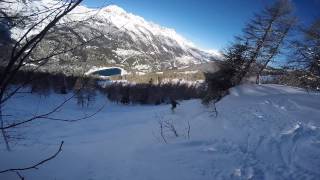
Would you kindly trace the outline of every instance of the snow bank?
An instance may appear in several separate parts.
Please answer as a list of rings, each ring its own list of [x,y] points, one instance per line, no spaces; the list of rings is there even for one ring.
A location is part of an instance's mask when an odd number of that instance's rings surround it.
[[[46,179],[75,179],[79,180],[98,179],[140,180],[145,179],[161,180],[166,179],[202,180],[223,179],[320,179],[320,94],[307,93],[300,89],[277,85],[244,85],[232,89],[229,95],[217,104],[218,117],[214,117],[209,109],[202,106],[199,100],[182,101],[173,114],[169,105],[149,106],[126,106],[105,102],[105,97],[99,95],[95,105],[85,109],[76,106],[74,102],[69,103],[57,116],[69,118],[92,112],[105,103],[105,108],[101,112],[91,119],[73,123],[54,122],[40,120],[35,124],[18,129],[25,139],[14,143],[13,152],[6,152],[2,143],[0,147],[0,170],[15,167],[23,167],[44,158],[56,151],[58,143],[62,140],[66,141],[62,153],[55,159],[35,170],[23,172],[27,179],[39,180]],[[16,98],[6,106],[5,114],[15,114],[16,118],[30,116],[32,111],[40,113],[53,106],[65,98],[64,96],[52,95],[46,99],[35,96],[27,96]],[[175,137],[171,131],[165,130],[164,135],[169,144],[165,144],[160,134],[159,121],[172,122],[180,137]],[[15,174],[0,174],[0,179],[10,180],[16,178]],[[188,124],[190,124],[190,140],[188,136]]]

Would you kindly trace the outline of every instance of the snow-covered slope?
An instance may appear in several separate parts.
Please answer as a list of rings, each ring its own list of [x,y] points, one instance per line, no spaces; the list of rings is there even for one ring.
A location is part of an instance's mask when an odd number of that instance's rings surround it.
[[[78,57],[84,61],[97,65],[110,64],[121,64],[128,68],[139,69],[141,66],[150,70],[156,70],[183,66],[202,63],[219,58],[219,54],[215,51],[205,51],[198,48],[191,42],[187,40],[173,29],[163,27],[152,22],[148,21],[141,17],[128,12],[116,5],[110,5],[100,9],[92,9],[82,5],[77,7],[67,16],[60,22],[55,34],[64,33],[70,33],[71,39],[83,42],[85,42],[94,37],[94,34],[104,35],[91,43],[81,50],[88,54],[83,56],[80,52],[73,55]],[[38,12],[44,12],[47,7],[59,7],[60,3],[54,0],[39,0],[37,1],[16,2],[10,4],[6,8],[9,13],[20,12],[24,15],[29,15]],[[17,39],[26,31],[26,27],[16,27],[11,30],[13,38]],[[30,18],[35,22],[39,21],[49,13],[42,13],[37,19]],[[34,33],[41,29],[48,21],[44,20],[37,28]],[[100,64],[94,62],[100,54]],[[61,39],[62,43],[65,40]]]
[[[34,180],[53,179],[70,179],[85,180],[89,179],[146,180],[175,180],[179,179],[192,180],[233,179],[283,180],[284,179],[296,180],[304,179],[311,180],[320,178],[320,95],[289,87],[277,85],[245,85],[231,89],[230,94],[217,104],[218,117],[214,117],[209,109],[202,106],[199,100],[183,101],[177,108],[175,114],[171,112],[169,105],[149,106],[124,106],[107,102],[106,106],[101,112],[91,119],[73,123],[54,122],[41,120],[32,125],[17,129],[24,139],[16,142],[12,152],[6,152],[1,140],[0,146],[0,170],[7,168],[25,167],[50,155],[57,150],[57,145],[62,140],[66,141],[63,150],[59,156],[37,169],[23,172],[26,178]],[[26,96],[14,99],[7,105],[4,113],[26,118],[30,113],[41,112],[58,103],[66,97],[56,95],[52,95],[46,99],[35,96]],[[93,112],[104,103],[105,97],[101,97],[95,106],[84,109],[77,107],[75,102],[67,104],[59,116],[66,118],[74,118],[85,113]],[[165,144],[160,134],[159,121],[167,121],[172,122],[176,129],[179,137],[175,137],[171,131],[165,130],[164,135],[169,144]],[[0,179],[11,180],[17,178],[14,173],[0,174]],[[190,125],[190,138],[188,138],[188,121]],[[26,104],[39,104],[36,106],[26,106]]]

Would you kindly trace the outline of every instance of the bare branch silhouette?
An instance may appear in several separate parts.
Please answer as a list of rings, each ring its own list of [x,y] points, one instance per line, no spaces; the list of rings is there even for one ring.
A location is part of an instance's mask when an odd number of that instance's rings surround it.
[[[26,167],[18,168],[13,168],[0,171],[0,175],[2,173],[12,172],[16,174],[17,174],[20,179],[24,179],[24,177],[19,173],[22,171],[24,171],[34,169],[38,169],[39,167],[40,166],[49,161],[53,159],[57,156],[58,156],[61,151],[62,151],[62,146],[63,148],[64,141],[61,141],[61,142],[57,151],[52,155],[47,158],[36,163],[32,165]]]

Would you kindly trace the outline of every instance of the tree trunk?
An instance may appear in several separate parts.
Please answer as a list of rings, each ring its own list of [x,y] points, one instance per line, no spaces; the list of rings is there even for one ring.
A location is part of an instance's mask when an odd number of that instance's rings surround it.
[[[11,149],[9,145],[8,137],[4,129],[2,129],[4,126],[4,124],[2,112],[2,107],[0,103],[0,120],[1,132],[3,137],[4,143],[5,141],[6,149],[9,151],[11,151]]]

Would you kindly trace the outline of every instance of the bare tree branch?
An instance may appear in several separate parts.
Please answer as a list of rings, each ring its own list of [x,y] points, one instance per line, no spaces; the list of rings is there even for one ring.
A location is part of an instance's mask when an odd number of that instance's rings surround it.
[[[21,168],[16,168],[8,169],[0,171],[0,175],[2,173],[13,172],[18,174],[21,179],[23,179],[23,178],[19,172],[20,171],[24,171],[32,169],[38,169],[40,165],[41,165],[53,159],[62,151],[62,147],[63,147],[64,142],[63,140],[60,144],[59,148],[58,149],[54,154],[47,158],[43,160],[41,160],[41,161],[29,166]]]

